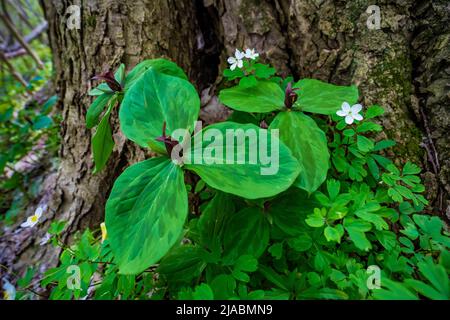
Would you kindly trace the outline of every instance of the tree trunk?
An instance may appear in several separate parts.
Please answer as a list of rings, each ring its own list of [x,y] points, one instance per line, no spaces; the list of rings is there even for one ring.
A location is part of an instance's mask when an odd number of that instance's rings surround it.
[[[430,207],[442,215],[449,214],[449,181],[450,159],[448,147],[449,110],[450,56],[449,6],[445,1],[416,1],[412,0],[378,1],[381,12],[381,30],[370,30],[366,24],[369,15],[366,11],[373,1],[289,0],[272,1],[266,0],[148,0],[126,1],[117,0],[81,1],[81,30],[70,30],[65,23],[67,7],[74,1],[44,0],[43,6],[49,25],[49,35],[53,53],[57,88],[63,120],[61,129],[62,143],[60,151],[61,163],[54,179],[43,230],[55,219],[69,221],[65,236],[68,241],[74,233],[88,226],[96,228],[104,218],[104,205],[114,180],[127,166],[148,156],[148,152],[127,141],[119,130],[117,111],[112,118],[116,146],[106,169],[94,176],[90,142],[92,132],[84,126],[86,110],[92,100],[87,94],[92,85],[91,77],[110,68],[114,70],[122,61],[129,69],[145,58],[165,57],[177,62],[187,73],[196,86],[202,98],[201,119],[208,123],[224,120],[231,112],[217,102],[217,89],[222,83],[221,73],[226,66],[226,59],[236,48],[255,47],[262,56],[262,60],[270,63],[284,75],[292,74],[295,78],[312,77],[338,84],[358,84],[363,105],[379,104],[387,110],[382,121],[386,130],[380,135],[394,139],[399,143],[392,153],[399,162],[413,161],[423,166]],[[14,232],[15,237],[26,232],[26,245],[11,244],[8,249],[15,259],[5,262],[5,255],[0,255],[0,261],[20,271],[26,266],[38,261],[46,261],[44,268],[57,263],[58,252],[48,246],[37,251],[35,244],[45,231],[27,231]]]

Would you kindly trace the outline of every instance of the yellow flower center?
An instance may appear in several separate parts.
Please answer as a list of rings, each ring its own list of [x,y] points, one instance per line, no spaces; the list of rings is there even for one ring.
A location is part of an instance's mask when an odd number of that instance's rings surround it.
[[[34,214],[31,218],[32,223],[33,222],[37,222],[38,221],[38,217],[35,215]]]
[[[10,300],[11,298],[8,292],[6,290],[4,293],[4,300]]]

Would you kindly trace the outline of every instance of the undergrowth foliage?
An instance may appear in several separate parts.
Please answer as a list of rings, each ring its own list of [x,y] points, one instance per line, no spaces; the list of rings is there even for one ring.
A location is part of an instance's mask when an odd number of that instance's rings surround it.
[[[199,115],[200,99],[185,73],[175,63],[162,59],[143,61],[126,74],[123,64],[114,74],[108,73],[96,78],[106,80],[90,92],[97,97],[87,111],[86,123],[89,128],[96,128],[92,143],[95,173],[104,169],[114,147],[109,120],[112,108],[119,108],[120,127],[125,136],[142,147],[149,148],[161,155],[129,166],[115,182],[106,205],[106,228],[103,232],[86,230],[70,247],[63,246],[59,238],[64,229],[63,222],[53,222],[51,243],[63,247],[59,266],[46,272],[41,285],[51,290],[50,298],[145,299],[449,299],[450,241],[441,218],[422,214],[427,201],[421,193],[425,190],[419,178],[420,168],[408,161],[400,168],[384,152],[396,143],[390,140],[375,141],[374,136],[383,129],[375,120],[385,112],[378,104],[364,108],[358,104],[359,94],[356,86],[338,86],[313,79],[281,79],[271,66],[258,62],[258,55],[249,49],[248,56],[241,52],[228,62],[233,66],[223,72],[227,82],[219,94],[220,101],[235,111],[227,121],[208,126],[196,133],[193,124]],[[170,136],[178,128],[186,129],[190,135],[206,134],[210,129],[223,132],[227,129],[251,128],[270,137],[269,143],[279,143],[280,168],[273,177],[259,174],[263,163],[218,165],[176,162],[171,160],[171,150],[184,142]],[[73,265],[79,266],[79,286],[70,286],[74,276],[66,270]],[[191,152],[205,151],[211,146],[205,143],[187,150]],[[184,177],[187,170],[199,176],[186,184]],[[279,137],[271,135],[271,129],[278,129]]]

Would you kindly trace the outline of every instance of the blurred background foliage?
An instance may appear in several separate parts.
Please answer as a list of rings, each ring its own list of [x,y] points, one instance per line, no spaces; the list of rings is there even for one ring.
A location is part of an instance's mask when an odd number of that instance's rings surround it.
[[[53,87],[51,82],[52,70],[52,58],[46,33],[47,23],[44,19],[42,9],[37,1],[19,0],[14,1],[2,0],[0,14],[0,135],[0,224],[7,226],[15,222],[15,217],[33,201],[37,194],[42,180],[38,177],[43,171],[51,166],[57,152],[59,143],[59,137],[58,130],[60,119],[58,112],[54,109],[58,98],[53,93]]]

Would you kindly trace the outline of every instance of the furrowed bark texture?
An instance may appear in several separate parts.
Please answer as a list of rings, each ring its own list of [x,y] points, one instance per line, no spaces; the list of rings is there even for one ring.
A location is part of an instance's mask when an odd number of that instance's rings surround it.
[[[122,62],[130,69],[145,58],[165,57],[177,62],[188,74],[197,87],[202,99],[201,119],[208,123],[224,120],[231,112],[218,103],[216,95],[219,88],[223,86],[222,72],[226,66],[226,58],[234,53],[235,48],[255,47],[261,54],[263,61],[271,63],[283,75],[293,74],[295,78],[312,77],[338,84],[355,84],[359,86],[363,105],[379,104],[387,110],[382,120],[386,129],[380,136],[395,139],[398,143],[391,155],[395,155],[398,162],[413,161],[422,165],[431,207],[442,216],[449,205],[449,138],[447,134],[449,126],[449,7],[446,1],[416,1],[410,0],[376,1],[381,11],[381,30],[370,30],[366,24],[369,15],[366,11],[373,1],[289,0],[282,1],[244,0],[182,0],[132,1],[106,0],[77,2],[56,0],[45,0],[43,5],[49,24],[49,35],[54,57],[56,80],[63,118],[62,128],[61,165],[52,183],[53,188],[48,204],[44,226],[36,230],[17,231],[11,235],[23,238],[26,231],[26,245],[11,244],[7,249],[12,256],[0,255],[0,261],[19,271],[44,257],[44,268],[57,263],[58,253],[49,248],[36,250],[36,242],[53,219],[67,220],[66,241],[76,232],[88,226],[96,228],[104,218],[104,205],[115,178],[129,165],[150,155],[126,140],[120,132],[116,111],[112,120],[116,147],[106,169],[97,175],[92,174],[93,167],[90,147],[91,131],[84,126],[86,110],[93,98],[86,95],[92,86],[91,77],[110,68],[114,69]],[[79,4],[81,9],[81,30],[70,30],[65,23],[68,16],[65,9],[72,4]]]

